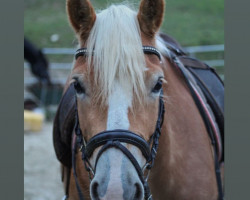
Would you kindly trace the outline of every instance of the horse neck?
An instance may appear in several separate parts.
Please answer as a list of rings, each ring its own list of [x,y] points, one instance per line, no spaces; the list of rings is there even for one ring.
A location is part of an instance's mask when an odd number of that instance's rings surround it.
[[[166,96],[165,109],[166,109],[164,122],[160,139],[159,148],[154,168],[152,169],[150,186],[151,186],[154,199],[213,199],[217,199],[217,190],[211,144],[203,122],[198,110],[193,100],[183,79],[176,69],[167,62],[167,66],[165,72],[165,77],[168,82],[164,92]],[[193,187],[197,187],[194,192]]]

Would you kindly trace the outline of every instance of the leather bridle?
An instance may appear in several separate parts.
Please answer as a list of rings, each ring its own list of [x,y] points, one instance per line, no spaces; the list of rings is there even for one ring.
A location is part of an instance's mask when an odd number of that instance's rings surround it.
[[[142,49],[145,54],[155,54],[161,61],[161,55],[159,51],[154,47],[150,46],[143,46]],[[80,56],[87,56],[91,53],[86,49],[88,48],[81,48],[77,50],[75,54],[75,59],[76,59]],[[93,54],[95,52],[92,52],[92,56]]]
[[[100,157],[107,149],[112,148],[116,148],[120,150],[131,162],[135,168],[137,172],[141,182],[144,188],[144,200],[152,200],[152,196],[147,182],[150,170],[153,167],[159,143],[159,138],[161,134],[161,129],[164,119],[164,111],[165,113],[163,98],[163,90],[161,89],[159,100],[159,107],[155,130],[148,142],[140,136],[128,130],[122,130],[120,129],[108,131],[104,131],[99,133],[86,142],[82,134],[79,122],[79,118],[77,106],[77,96],[75,95],[75,137],[75,141],[73,138],[72,164],[73,172],[80,200],[84,200],[83,194],[79,185],[76,172],[76,158],[77,148],[82,154],[82,159],[84,163],[85,167],[89,174],[90,182],[95,175],[96,166],[98,161]],[[146,160],[146,164],[141,168],[137,160],[127,148],[121,143],[126,143],[131,144],[139,148]],[[143,46],[143,52],[147,54],[155,54],[161,61],[161,55],[157,49],[153,47],[149,46]],[[96,148],[100,147],[102,146],[97,155],[95,162],[95,166],[92,166],[89,161],[92,154]],[[81,48],[76,51],[75,57],[76,59],[80,56],[85,56],[89,53],[86,48]],[[66,195],[65,199],[69,198]]]

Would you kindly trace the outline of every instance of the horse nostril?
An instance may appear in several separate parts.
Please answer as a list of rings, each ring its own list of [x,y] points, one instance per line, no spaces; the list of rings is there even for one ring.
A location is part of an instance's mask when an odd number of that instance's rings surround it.
[[[135,200],[139,200],[143,199],[143,190],[140,184],[139,183],[135,183],[135,193],[134,198]]]
[[[92,183],[91,186],[91,193],[92,199],[98,200],[99,198],[98,193],[97,189],[98,191],[98,187],[99,185],[97,181],[96,181]]]

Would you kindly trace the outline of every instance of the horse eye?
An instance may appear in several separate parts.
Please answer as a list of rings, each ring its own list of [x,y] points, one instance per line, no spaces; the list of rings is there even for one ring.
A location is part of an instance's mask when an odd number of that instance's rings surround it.
[[[74,83],[74,87],[77,93],[80,94],[86,93],[85,92],[85,90],[83,86],[76,80]]]
[[[152,90],[153,93],[157,93],[161,90],[162,86],[162,81],[160,78]]]

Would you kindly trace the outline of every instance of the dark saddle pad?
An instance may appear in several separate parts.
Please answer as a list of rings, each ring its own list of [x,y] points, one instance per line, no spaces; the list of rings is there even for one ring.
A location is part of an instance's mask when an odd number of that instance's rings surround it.
[[[71,143],[72,135],[75,123],[75,93],[74,86],[71,84],[64,94],[59,104],[56,115],[54,119],[53,128],[53,142],[56,155],[58,159],[64,166],[71,167]]]
[[[176,40],[165,34],[160,34],[161,38],[164,40],[165,44],[171,52],[175,54],[189,71],[194,77],[198,85],[201,89],[208,103],[212,110],[219,128],[221,134],[222,144],[222,149],[224,149],[224,86],[223,82],[214,69],[201,61],[194,58],[189,57],[183,49]],[[222,162],[224,159],[224,150],[222,153]]]
[[[214,114],[217,123],[220,130],[222,141],[222,146],[224,150],[224,86],[222,81],[213,68],[210,67],[206,64],[196,59],[189,57],[185,52],[178,42],[169,36],[165,34],[160,34],[166,45],[181,61],[188,70],[192,73],[195,78],[197,83],[202,90],[206,98],[207,102],[211,108]],[[74,114],[75,102],[74,89],[72,84],[67,90],[63,96],[60,103],[54,120],[53,137],[53,141],[56,154],[59,161],[64,165],[71,168],[71,139],[74,126]],[[224,159],[224,151],[222,154],[222,162]]]

